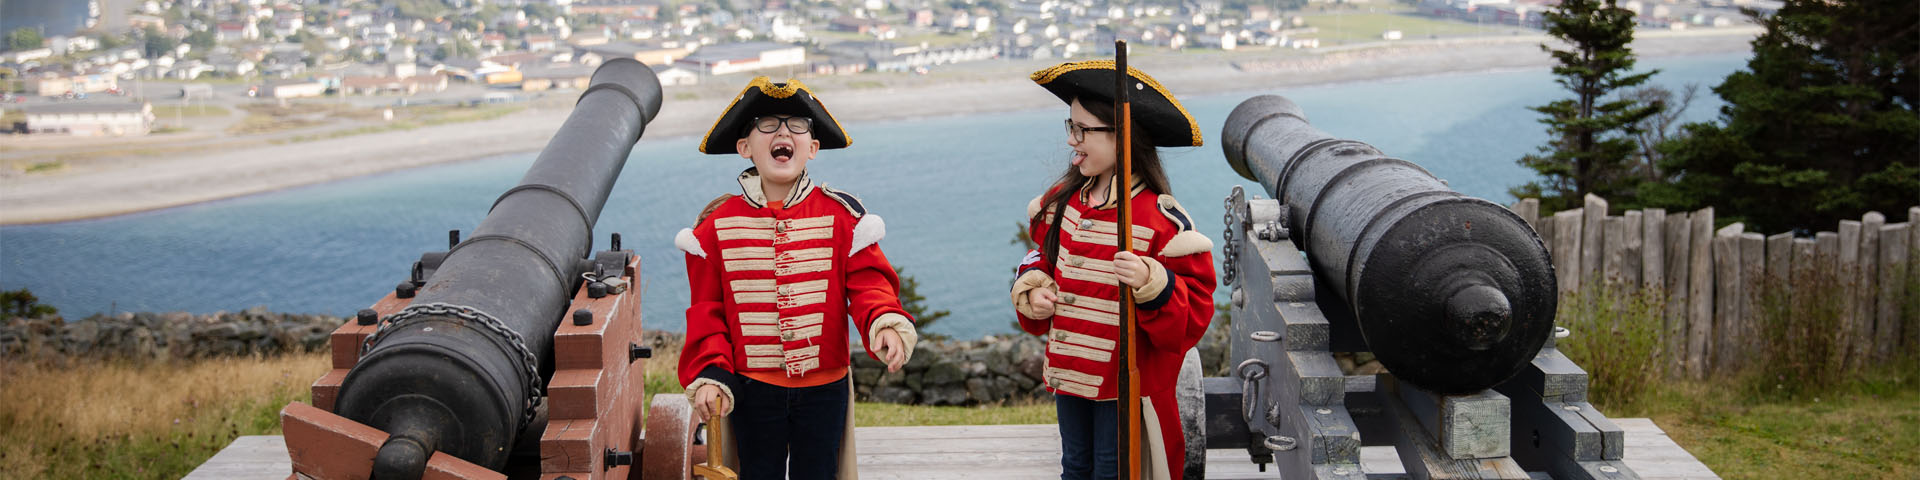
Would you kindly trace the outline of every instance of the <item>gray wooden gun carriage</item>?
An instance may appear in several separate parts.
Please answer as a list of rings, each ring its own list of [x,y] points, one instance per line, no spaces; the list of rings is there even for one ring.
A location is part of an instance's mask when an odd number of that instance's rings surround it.
[[[1236,188],[1226,200],[1223,281],[1231,287],[1230,376],[1202,378],[1204,448],[1245,448],[1257,464],[1273,463],[1283,478],[1363,479],[1358,453],[1363,446],[1394,445],[1409,478],[1525,478],[1541,475],[1562,479],[1638,479],[1622,461],[1624,432],[1586,401],[1587,374],[1555,349],[1557,292],[1553,268],[1536,232],[1503,206],[1455,192],[1416,164],[1387,157],[1367,144],[1331,137],[1308,124],[1302,109],[1280,96],[1259,96],[1241,103],[1226,121],[1223,144],[1229,161],[1241,176],[1260,182],[1268,199]],[[1346,376],[1336,364],[1334,352],[1372,352],[1390,372],[1374,376]]]

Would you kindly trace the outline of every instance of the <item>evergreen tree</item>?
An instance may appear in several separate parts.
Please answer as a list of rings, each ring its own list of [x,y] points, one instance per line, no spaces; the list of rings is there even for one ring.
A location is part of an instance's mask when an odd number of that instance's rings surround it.
[[[1544,211],[1556,211],[1579,205],[1586,194],[1596,194],[1613,199],[1630,200],[1638,183],[1635,139],[1640,121],[1663,110],[1659,102],[1644,104],[1631,96],[1613,94],[1640,85],[1658,71],[1631,73],[1636,59],[1628,46],[1633,39],[1634,14],[1608,0],[1567,0],[1545,14],[1549,34],[1567,44],[1568,50],[1557,50],[1548,45],[1540,46],[1558,61],[1553,70],[1557,82],[1575,95],[1533,109],[1547,116],[1540,121],[1548,126],[1552,140],[1535,155],[1526,156],[1517,162],[1546,178],[1510,190],[1516,197],[1539,197]]]
[[[1662,147],[1668,152],[1666,170],[1678,176],[1674,184],[1649,186],[1648,202],[1682,210],[1712,205],[1723,219],[1746,221],[1750,230],[1773,231],[1828,228],[1841,218],[1856,218],[1870,209],[1893,214],[1920,200],[1920,115],[1915,112],[1920,89],[1920,4],[1909,0],[1864,0],[1841,2],[1789,0],[1772,16],[1747,9],[1746,14],[1767,29],[1754,43],[1747,69],[1732,73],[1714,91],[1728,103],[1721,110],[1720,124],[1702,123],[1686,125],[1690,138]]]

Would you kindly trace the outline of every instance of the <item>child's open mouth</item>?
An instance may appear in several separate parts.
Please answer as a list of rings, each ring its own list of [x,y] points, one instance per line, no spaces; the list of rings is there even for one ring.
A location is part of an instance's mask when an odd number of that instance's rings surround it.
[[[783,145],[776,145],[771,148],[771,153],[775,161],[785,162],[790,160],[793,153],[793,149],[791,146]]]
[[[1075,150],[1070,159],[1070,164],[1077,166],[1081,164],[1085,160],[1087,156],[1084,152],[1082,152]]]

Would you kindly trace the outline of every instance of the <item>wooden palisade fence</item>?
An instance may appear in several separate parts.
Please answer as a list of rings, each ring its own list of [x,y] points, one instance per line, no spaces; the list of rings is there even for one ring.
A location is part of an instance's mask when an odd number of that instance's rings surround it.
[[[1665,371],[1695,378],[1732,371],[1767,348],[1760,326],[1764,292],[1790,292],[1794,295],[1839,294],[1836,319],[1838,360],[1849,369],[1888,359],[1903,350],[1920,348],[1920,321],[1906,304],[1910,286],[1920,278],[1920,257],[1912,253],[1920,244],[1920,206],[1908,208],[1906,222],[1888,223],[1882,213],[1869,212],[1859,220],[1841,220],[1837,232],[1819,232],[1811,238],[1746,232],[1741,222],[1714,229],[1714,208],[1670,213],[1660,209],[1637,210],[1610,217],[1606,200],[1588,194],[1584,207],[1541,216],[1537,199],[1523,199],[1512,207],[1537,230],[1551,253],[1563,298],[1590,282],[1608,282],[1617,290],[1654,295],[1665,302],[1654,307],[1664,322],[1662,333]]]

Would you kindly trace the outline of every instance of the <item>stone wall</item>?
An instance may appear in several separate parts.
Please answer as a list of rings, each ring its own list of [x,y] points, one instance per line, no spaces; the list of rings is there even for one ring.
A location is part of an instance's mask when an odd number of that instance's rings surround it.
[[[112,316],[99,315],[69,322],[58,316],[35,318],[9,318],[0,324],[0,358],[19,359],[70,357],[141,360],[188,359],[225,356],[270,355],[293,352],[326,350],[328,335],[345,320],[334,316],[272,313],[256,308],[240,312],[223,312],[206,315],[182,313],[123,313]]]

